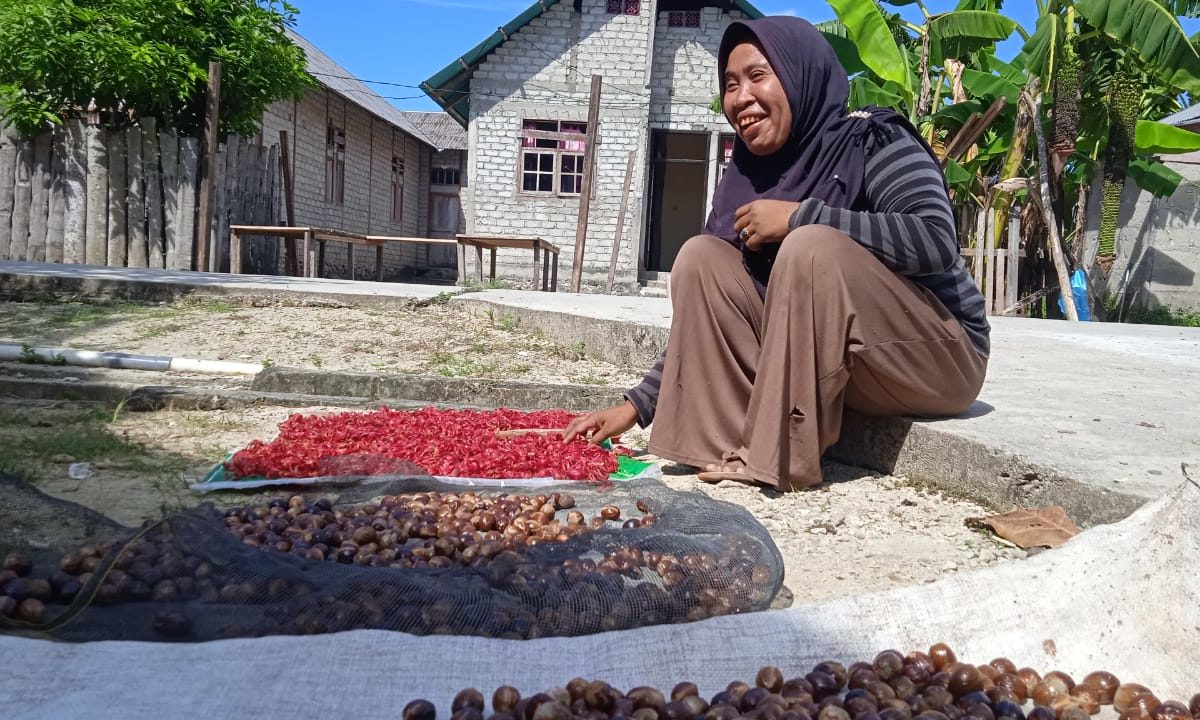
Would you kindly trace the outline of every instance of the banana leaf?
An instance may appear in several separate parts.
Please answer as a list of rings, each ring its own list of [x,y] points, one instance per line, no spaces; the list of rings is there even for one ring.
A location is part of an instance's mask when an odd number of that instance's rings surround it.
[[[1029,73],[1047,78],[1052,74],[1053,64],[1064,36],[1064,25],[1063,18],[1056,14],[1043,14],[1038,20],[1035,31],[1024,44],[1022,49],[1014,59],[1012,64],[1025,67]]]
[[[1121,44],[1133,49],[1147,66],[1161,79],[1194,95],[1200,93],[1200,58],[1175,16],[1167,9],[1154,0],[1078,0],[1075,4],[1076,9],[1090,24]]]
[[[849,104],[851,108],[858,108],[871,105],[894,108],[898,108],[902,100],[899,94],[890,90],[896,87],[889,82],[882,87],[870,79],[860,75],[851,79]]]
[[[884,17],[875,3],[858,0],[830,0],[830,4],[845,27],[849,38],[857,48],[862,61],[871,72],[884,81],[891,81],[900,89],[904,101],[911,103],[913,95],[912,73],[906,52],[898,46]]]
[[[1128,173],[1138,186],[1158,197],[1164,198],[1172,196],[1186,178],[1157,160],[1143,157],[1131,159],[1128,168]]]
[[[844,24],[837,20],[830,20],[815,24],[815,26],[832,46],[839,61],[845,70],[847,75],[855,75],[869,70],[863,62],[857,47],[850,38]]]
[[[1136,127],[1135,136],[1135,148],[1137,152],[1151,154],[1169,154],[1190,152],[1200,150],[1200,134],[1160,122],[1145,120],[1139,120]]]
[[[997,13],[980,10],[964,10],[947,13],[933,17],[929,23],[931,54],[933,64],[940,64],[944,58],[960,59],[967,54],[983,48],[991,48],[999,41],[1007,38],[1017,29],[1017,22]]]
[[[989,98],[993,99],[1004,95],[1011,104],[1016,104],[1022,88],[999,76],[968,68],[963,70],[962,79],[964,88],[973,96],[977,98]]]

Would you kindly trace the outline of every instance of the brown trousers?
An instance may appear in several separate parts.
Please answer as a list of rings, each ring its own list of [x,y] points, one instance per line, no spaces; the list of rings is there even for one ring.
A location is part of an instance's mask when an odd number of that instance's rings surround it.
[[[696,236],[685,243],[671,270],[672,325],[649,451],[664,458],[702,468],[722,461],[735,450],[753,478],[786,491],[821,483],[821,454],[839,438],[844,405],[872,415],[952,416],[961,413],[973,403],[983,382],[987,365],[957,321],[931,292],[888,270],[871,253],[843,233],[826,226],[812,224],[789,233],[778,253],[764,305],[743,265],[739,250],[713,236]]]

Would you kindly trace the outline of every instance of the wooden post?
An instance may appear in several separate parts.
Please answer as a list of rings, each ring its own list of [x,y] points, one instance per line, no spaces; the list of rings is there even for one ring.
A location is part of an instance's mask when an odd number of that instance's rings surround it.
[[[8,259],[11,242],[11,223],[14,201],[14,189],[12,181],[15,175],[18,135],[15,129],[3,124],[0,128],[0,260]]]
[[[1007,253],[1008,257],[1007,278],[1004,309],[1015,306],[1019,298],[1018,286],[1019,280],[1020,227],[1019,213],[1013,213],[1008,224]]]
[[[287,130],[280,130],[279,134],[280,142],[280,165],[282,173],[284,188],[284,199],[286,215],[286,225],[295,226],[294,200],[289,143]],[[294,276],[299,274],[296,240],[290,237],[285,240],[286,250],[285,270],[286,274]]]
[[[67,122],[68,132],[64,157],[64,229],[63,262],[67,264],[77,264],[84,262],[84,245],[87,197],[85,193],[86,165],[85,128],[82,120],[76,119]]]
[[[143,268],[148,267],[148,254],[145,168],[142,161],[143,153],[142,130],[136,126],[131,126],[125,132],[128,189],[126,198],[127,212],[127,244],[126,263],[128,267]]]
[[[34,159],[34,138],[23,138],[18,142],[12,222],[12,233],[8,256],[11,260],[22,261],[27,260],[27,252],[30,222],[30,212],[32,201],[32,178]],[[4,182],[12,183],[14,178],[10,175]]]
[[[199,157],[199,139],[181,136],[179,154],[179,171],[178,176],[180,200],[178,239],[179,245],[176,252],[176,258],[180,269],[198,269],[194,257],[196,250],[195,244],[197,176]]]
[[[596,142],[599,119],[599,110],[602,80],[601,75],[592,75],[585,145],[585,153],[583,175],[572,270],[571,292],[580,292],[584,258],[584,254],[592,190],[592,180],[596,163],[597,148]]]
[[[46,240],[48,228],[49,191],[51,179],[51,150],[53,135],[51,131],[45,131],[37,137],[34,148],[29,236],[26,255],[27,259],[32,262],[44,262],[46,258]]]
[[[180,257],[180,196],[178,159],[179,151],[179,138],[173,130],[160,130],[159,134],[162,192],[164,207],[164,268],[169,269],[188,269],[190,265],[190,255],[185,258]]]
[[[63,262],[64,204],[64,177],[66,146],[66,129],[60,126],[54,129],[53,138],[53,147],[51,155],[51,178],[49,192],[47,231],[45,257],[46,262],[59,263]]]
[[[230,274],[240,274],[242,271],[242,265],[241,261],[242,255],[242,238],[238,231],[231,228],[230,233]]]
[[[128,192],[125,135],[119,130],[106,131],[106,141],[109,147],[109,218],[107,240],[106,265],[113,267],[125,267],[127,258],[128,230],[127,196]]]
[[[614,288],[616,269],[623,232],[632,176],[635,168],[636,151],[631,151],[628,156],[626,171],[624,179],[616,229],[610,259],[610,264],[607,285],[607,291],[610,295]]]
[[[209,251],[209,241],[213,210],[213,185],[218,141],[219,105],[221,78],[221,62],[210,61],[208,68],[208,89],[206,103],[204,134],[204,153],[200,171],[199,212],[196,237],[197,251],[197,269],[206,272],[210,270]]]
[[[108,169],[109,162],[104,137],[106,132],[98,126],[91,125],[86,128],[86,149],[87,161],[86,210],[84,252],[84,262],[89,265],[105,265],[107,261],[107,228],[109,204],[108,199]]]
[[[305,277],[316,277],[315,267],[316,261],[316,250],[313,241],[313,234],[311,229],[306,229],[304,235],[303,242],[304,264],[304,273]]]
[[[147,267],[153,269],[161,269],[165,267],[165,260],[163,230],[164,217],[163,210],[163,192],[160,169],[160,152],[156,120],[152,117],[141,119],[142,131],[142,151],[144,194],[147,213]]]

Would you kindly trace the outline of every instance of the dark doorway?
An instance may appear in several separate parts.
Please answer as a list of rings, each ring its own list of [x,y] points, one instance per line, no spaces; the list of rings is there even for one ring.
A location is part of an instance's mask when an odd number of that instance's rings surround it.
[[[654,272],[668,272],[685,240],[701,232],[705,220],[709,135],[705,133],[654,131],[651,140],[652,176],[645,265],[646,270]]]

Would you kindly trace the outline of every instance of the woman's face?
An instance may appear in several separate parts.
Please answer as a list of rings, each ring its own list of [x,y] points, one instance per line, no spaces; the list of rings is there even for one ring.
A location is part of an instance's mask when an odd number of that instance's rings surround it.
[[[751,152],[758,156],[768,156],[779,150],[789,139],[792,122],[792,116],[786,93],[758,43],[747,40],[735,46],[728,57],[723,84],[723,106],[726,117]]]

